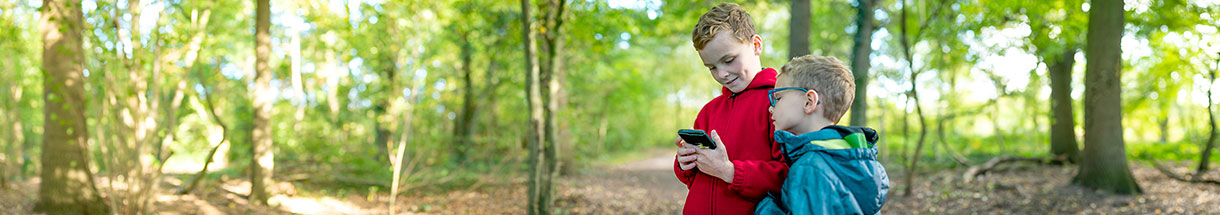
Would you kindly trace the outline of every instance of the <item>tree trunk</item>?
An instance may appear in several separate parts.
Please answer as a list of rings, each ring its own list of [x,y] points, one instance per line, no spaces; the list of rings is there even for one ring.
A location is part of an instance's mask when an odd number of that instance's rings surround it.
[[[852,57],[852,71],[855,83],[855,99],[852,104],[850,118],[850,125],[855,126],[867,126],[867,87],[869,79],[870,57],[872,51],[871,44],[872,35],[874,30],[874,8],[875,0],[857,0],[857,17],[856,22],[857,32],[854,38],[854,43]]]
[[[393,157],[390,156],[391,150],[392,136],[391,127],[386,125],[394,125],[398,117],[391,114],[385,114],[391,107],[390,100],[400,95],[397,79],[398,71],[396,65],[399,55],[398,51],[401,49],[396,40],[390,39],[379,40],[380,45],[387,49],[378,52],[377,55],[381,60],[379,72],[380,80],[380,96],[374,99],[375,144],[378,154],[376,160],[386,159],[387,163],[393,164]],[[397,35],[399,32],[395,23],[389,22],[380,22],[384,26],[388,35]],[[386,18],[395,18],[391,16]]]
[[[529,109],[530,129],[528,133],[529,171],[528,205],[527,214],[549,214],[549,193],[544,193],[549,184],[545,184],[544,178],[549,174],[543,158],[543,146],[545,137],[542,99],[541,94],[538,61],[533,33],[533,24],[529,21],[532,17],[529,0],[521,0],[522,15],[523,39],[526,75],[526,95]]]
[[[1121,69],[1121,40],[1124,22],[1123,2],[1119,0],[1093,0],[1089,15],[1086,55],[1088,62],[1086,68],[1084,104],[1084,137],[1085,147],[1081,155],[1081,164],[1077,176],[1073,179],[1073,183],[1092,189],[1109,191],[1122,194],[1133,194],[1142,193],[1128,166],[1123,137],[1120,75]]]
[[[42,67],[44,78],[44,134],[41,159],[42,167],[38,200],[34,207],[35,211],[51,214],[103,214],[108,210],[97,192],[89,166],[86,125],[83,68],[85,58],[82,43],[83,16],[79,0],[69,0],[63,1],[49,0],[43,3],[41,31],[43,42],[43,60]]]
[[[789,59],[810,54],[810,46],[809,37],[811,21],[811,9],[810,0],[791,0],[790,14],[789,51]]]
[[[392,158],[389,154],[389,146],[391,134],[389,128],[385,125],[391,123],[392,117],[386,115],[386,111],[389,107],[388,100],[391,93],[385,91],[382,98],[375,98],[373,103],[374,125],[375,136],[374,137],[374,145],[377,150],[377,154],[374,160],[382,161],[384,157],[387,162],[392,161]],[[384,81],[388,79],[380,79]],[[394,90],[386,90],[390,92]]]
[[[912,83],[912,88],[910,93],[913,100],[920,127],[919,134],[915,148],[910,161],[910,166],[907,168],[909,173],[906,177],[903,196],[909,196],[912,191],[914,183],[914,178],[917,177],[918,171],[918,162],[919,162],[927,133],[926,123],[917,95],[915,80],[918,74],[919,73],[912,73],[911,79]]]
[[[499,77],[500,72],[497,71],[500,65],[497,55],[493,54],[489,56],[489,62],[484,74],[484,85],[481,91],[491,95],[496,95],[500,86],[504,83]],[[483,136],[497,137],[496,128],[498,128],[498,117],[489,117],[487,122],[476,131],[471,131],[472,135],[477,133]],[[499,96],[490,96],[480,101],[482,104],[476,103],[476,107],[481,107],[488,115],[496,116],[498,100]],[[504,41],[504,37],[496,40],[491,47],[501,48],[500,46]],[[477,112],[471,115],[470,119],[472,123],[479,117]],[[498,143],[494,140],[489,140],[489,144],[494,145]]]
[[[196,173],[193,179],[187,183],[187,186],[177,192],[177,194],[181,195],[190,193],[198,184],[206,174],[211,164],[217,160],[217,154],[223,146],[227,145],[229,136],[228,131],[228,126],[220,119],[219,115],[216,111],[212,98],[214,91],[209,92],[206,100],[200,98],[198,93],[194,93],[194,90],[190,90],[196,99],[191,103],[196,106],[197,115],[211,119],[216,125],[215,127],[209,126],[208,128],[209,132],[216,132],[221,135],[209,135],[207,138],[212,147],[205,159],[202,169]],[[207,86],[207,84],[201,81],[199,86]],[[206,106],[202,105],[199,100],[206,101]]]
[[[901,122],[902,130],[902,135],[904,142],[900,150],[900,155],[903,161],[909,164],[910,160],[910,156],[908,152],[909,151],[907,141],[910,137],[910,124],[909,120],[910,113],[905,108],[911,103],[908,96],[904,101],[903,105],[900,109],[902,112]]]
[[[291,36],[288,54],[290,58],[291,82],[293,90],[293,96],[290,97],[294,100],[292,104],[297,107],[294,116],[294,120],[292,132],[301,132],[302,128],[305,124],[305,110],[309,103],[305,91],[306,87],[302,76],[303,68],[303,58],[301,48],[301,35],[297,34]],[[375,159],[383,157],[388,157],[385,147],[381,147],[379,151],[381,155]],[[315,68],[315,73],[318,71]]]
[[[338,92],[340,91],[340,83],[343,76],[342,67],[341,69],[335,61],[339,58],[333,50],[326,50],[323,56],[322,70],[319,75],[324,76],[326,81],[325,85],[327,106],[328,107],[330,120],[335,127],[342,126],[338,124],[339,119],[338,115],[341,107],[341,103]]]
[[[1216,70],[1209,71],[1209,78],[1207,95],[1208,101],[1207,111],[1208,111],[1210,129],[1209,136],[1201,154],[1200,160],[1195,172],[1194,177],[1199,178],[1210,169],[1209,166],[1211,152],[1215,146],[1215,142],[1217,137],[1217,125],[1213,108],[1212,94],[1213,90],[1211,88],[1212,84],[1214,84],[1216,77]],[[1217,62],[1220,68],[1220,58]]]
[[[561,144],[558,139],[558,119],[556,115],[560,108],[560,104],[563,99],[561,81],[564,75],[562,60],[563,39],[562,28],[564,22],[563,15],[566,8],[566,0],[550,0],[546,2],[547,8],[543,25],[546,30],[539,32],[544,40],[542,44],[544,49],[543,55],[539,55],[544,61],[540,63],[540,75],[542,86],[541,90],[542,94],[544,125],[544,135],[543,150],[545,159],[546,171],[544,177],[543,198],[545,205],[544,209],[549,210],[553,201],[553,194],[554,182],[560,172],[561,161],[558,157]],[[550,214],[548,210],[544,214]]]
[[[1169,117],[1169,113],[1170,109],[1166,106],[1163,106],[1161,115],[1158,120],[1159,134],[1160,134],[1159,143],[1166,143],[1168,138],[1168,134],[1169,130],[1168,125]]]
[[[1079,158],[1078,153],[1079,149],[1076,140],[1074,117],[1072,105],[1072,100],[1070,95],[1071,71],[1075,61],[1074,56],[1076,52],[1075,48],[1064,52],[1057,60],[1051,60],[1049,71],[1051,90],[1051,111],[1052,113],[1050,135],[1051,133],[1051,156],[1067,156],[1069,162],[1075,163],[1079,162]]]
[[[274,159],[271,122],[272,105],[276,92],[270,87],[271,75],[269,60],[271,50],[269,29],[270,25],[270,7],[269,0],[258,0],[256,12],[255,55],[256,63],[255,68],[256,70],[254,92],[252,105],[254,110],[253,119],[253,141],[251,149],[252,158],[250,167],[251,183],[251,193],[249,197],[250,201],[257,205],[266,205],[270,194],[267,187],[273,184],[272,178],[274,167]]]
[[[22,144],[19,140],[20,130],[20,119],[19,108],[20,102],[19,95],[22,85],[15,80],[21,80],[21,72],[7,72],[0,75],[0,80],[4,80],[9,86],[3,88],[0,92],[4,101],[0,103],[4,104],[1,117],[5,118],[4,122],[8,122],[13,124],[5,125],[3,131],[0,131],[0,135],[5,135],[1,141],[5,141],[4,144],[0,144],[4,154],[0,154],[0,185],[0,189],[6,188],[9,179],[15,179],[16,173],[21,172],[20,167],[21,155],[20,151]],[[4,58],[0,67],[0,71],[17,71],[18,66],[14,63],[16,59],[10,58]],[[9,11],[13,7],[8,3],[0,3],[0,10]]]
[[[13,172],[15,160],[12,156],[15,151],[13,146],[19,143],[12,139],[16,136],[7,125],[3,129],[0,129],[0,133],[4,138],[0,140],[0,161],[0,189],[4,189],[8,187],[9,180]],[[11,86],[0,90],[0,92],[5,100],[0,102],[4,106],[0,106],[0,118],[7,122],[15,122],[20,120],[16,117],[14,106],[10,104],[17,101],[7,97],[12,94],[7,92],[15,87]],[[0,76],[0,80],[14,80],[10,77],[4,76]],[[0,65],[0,69],[9,69]]]
[[[1004,134],[998,122],[1000,118],[1000,106],[998,103],[999,98],[997,98],[997,104],[992,106],[993,110],[990,116],[990,120],[992,124],[993,129],[993,133],[995,137],[995,143],[991,145],[997,146],[1000,153],[1013,152],[1005,150],[1007,145],[1004,138]],[[1003,92],[1003,87],[997,86],[997,92]]]
[[[397,72],[393,64],[395,57],[389,56],[382,59],[384,63],[379,73],[382,81],[379,84],[381,85],[380,90],[381,96],[374,98],[373,106],[374,118],[374,128],[375,134],[374,141],[374,145],[377,149],[377,156],[375,160],[381,161],[383,157],[388,162],[392,162],[392,158],[389,155],[390,151],[391,135],[390,129],[388,125],[392,125],[396,121],[396,117],[388,115],[386,112],[390,108],[389,99],[398,95],[395,84],[395,77]]]
[[[417,162],[413,159],[418,159],[421,151],[419,151],[409,160],[406,155],[406,150],[413,120],[414,107],[422,98],[418,96],[426,89],[423,86],[427,77],[426,73],[421,76],[412,77],[416,80],[411,86],[407,86],[412,91],[406,97],[405,112],[402,123],[404,125],[399,127],[401,136],[398,140],[395,156],[391,159],[392,173],[391,194],[389,207],[390,215],[394,215],[396,212],[397,197],[400,192],[400,186],[402,179],[407,178],[410,174],[414,166]]]
[[[473,48],[468,39],[468,32],[462,32],[460,36],[464,42],[461,46],[460,51],[461,71],[463,87],[462,100],[462,106],[453,128],[453,146],[457,163],[462,163],[466,162],[469,148],[473,146],[470,141],[472,118],[476,109],[474,96],[475,96],[471,65]]]
[[[908,15],[908,7],[904,0],[902,2],[901,23],[901,39],[904,56],[908,64],[908,68],[911,74],[909,80],[911,83],[911,88],[909,92],[909,96],[913,101],[919,123],[920,131],[919,137],[917,141],[916,146],[910,160],[910,164],[907,169],[908,173],[906,177],[903,195],[908,197],[913,190],[914,180],[918,174],[918,162],[921,156],[922,150],[927,133],[926,121],[919,102],[917,91],[917,77],[919,73],[913,66],[913,58],[911,52],[911,42],[908,38],[908,34],[906,22]]]
[[[20,117],[20,93],[22,92],[21,85],[15,83],[0,91],[3,95],[4,101],[0,102],[3,104],[3,113],[0,117],[5,118],[4,122],[8,122],[0,133],[5,136],[0,141],[4,141],[0,148],[4,154],[0,154],[0,189],[7,187],[9,180],[17,179],[22,175],[23,148],[23,142],[22,125]],[[15,74],[12,76],[4,76],[5,80],[19,80],[20,74]],[[11,58],[7,60],[5,65],[13,65]],[[14,71],[14,68],[2,67],[7,71]]]

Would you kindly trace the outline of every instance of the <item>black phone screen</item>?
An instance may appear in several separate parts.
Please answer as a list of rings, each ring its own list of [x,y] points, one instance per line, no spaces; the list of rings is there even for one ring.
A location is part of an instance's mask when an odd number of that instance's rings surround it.
[[[716,149],[716,145],[712,141],[710,137],[707,133],[701,130],[683,129],[678,131],[679,136],[687,143],[694,144],[700,146],[701,148]]]

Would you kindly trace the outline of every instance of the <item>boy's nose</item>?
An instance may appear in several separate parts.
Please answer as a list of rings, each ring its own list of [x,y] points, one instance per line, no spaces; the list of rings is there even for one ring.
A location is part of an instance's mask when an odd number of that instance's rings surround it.
[[[717,76],[719,76],[721,80],[726,80],[729,78],[732,73],[727,71],[726,69],[721,68],[717,68]]]

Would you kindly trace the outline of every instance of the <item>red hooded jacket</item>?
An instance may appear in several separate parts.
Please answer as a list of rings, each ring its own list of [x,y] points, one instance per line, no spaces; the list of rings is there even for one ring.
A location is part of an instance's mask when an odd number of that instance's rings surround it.
[[[746,89],[739,93],[733,93],[727,88],[722,88],[722,94],[706,104],[699,113],[694,124],[694,129],[709,131],[716,130],[726,148],[729,159],[734,165],[733,182],[729,184],[720,179],[701,172],[697,168],[685,171],[681,170],[675,156],[674,169],[677,178],[689,188],[683,214],[752,214],[759,201],[770,191],[778,192],[781,188],[789,167],[782,159],[782,150],[773,138],[774,128],[770,119],[768,91],[774,88],[777,73],[774,69],[768,68],[758,73]]]

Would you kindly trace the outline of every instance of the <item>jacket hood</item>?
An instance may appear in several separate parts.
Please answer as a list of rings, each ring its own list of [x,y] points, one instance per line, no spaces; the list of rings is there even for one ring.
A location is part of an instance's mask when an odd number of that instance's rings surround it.
[[[877,132],[873,129],[865,127],[853,126],[845,126],[831,125],[820,130],[799,135],[793,134],[787,131],[779,130],[775,130],[775,139],[783,148],[784,154],[790,159],[786,159],[790,162],[797,160],[803,154],[816,150],[834,150],[842,148],[828,148],[827,146],[816,144],[813,142],[831,140],[841,140],[846,136],[857,133],[862,135],[869,146],[865,148],[851,148],[850,153],[833,153],[837,155],[876,160],[876,144],[879,139]]]

